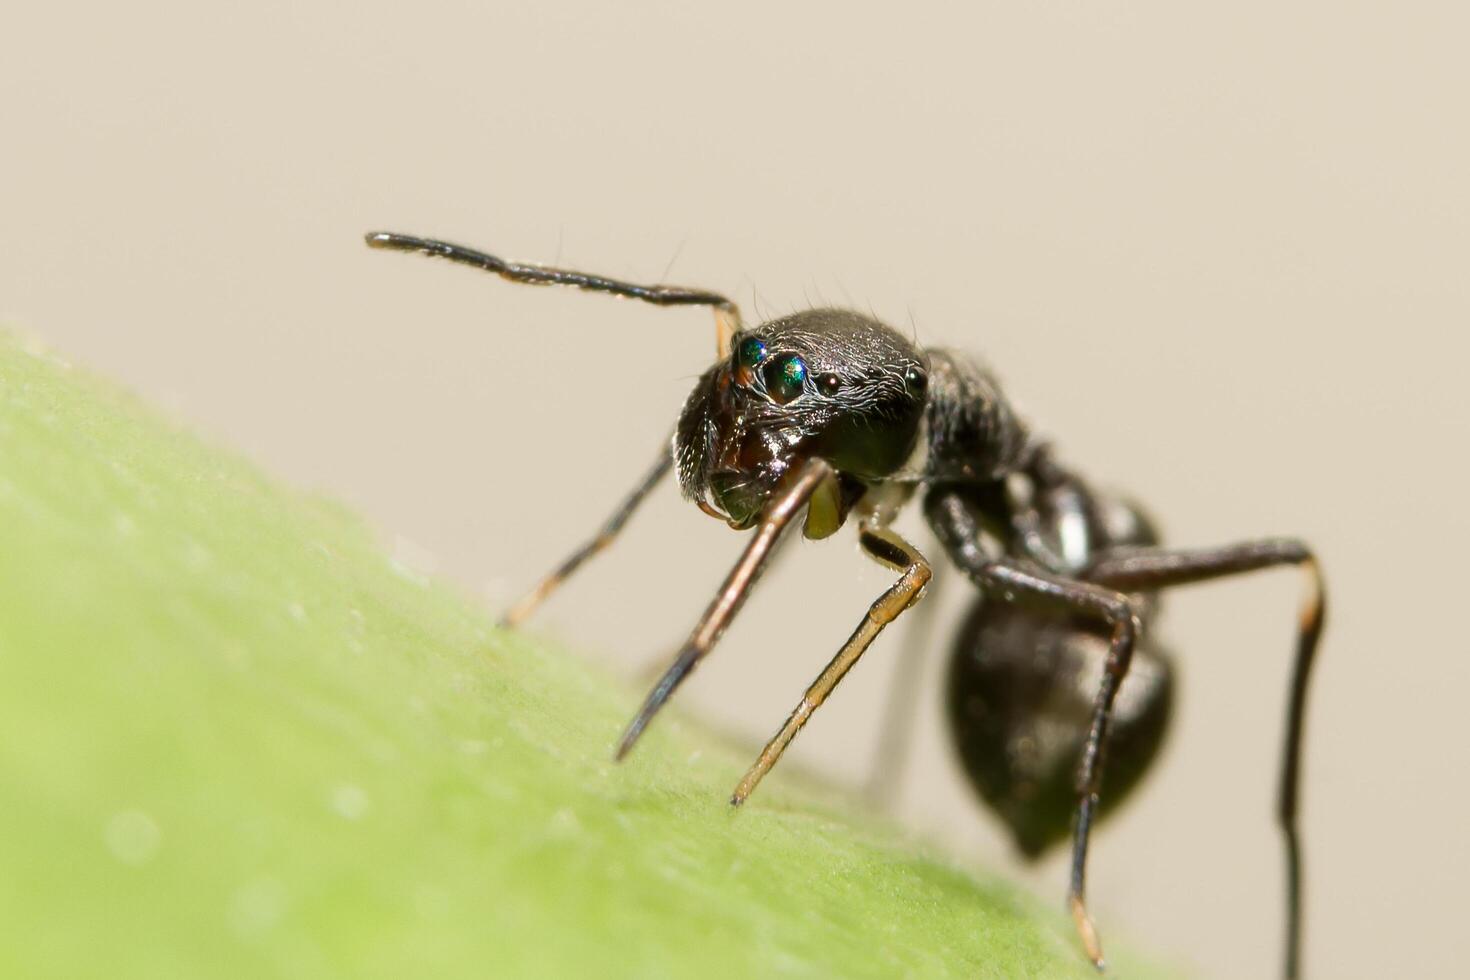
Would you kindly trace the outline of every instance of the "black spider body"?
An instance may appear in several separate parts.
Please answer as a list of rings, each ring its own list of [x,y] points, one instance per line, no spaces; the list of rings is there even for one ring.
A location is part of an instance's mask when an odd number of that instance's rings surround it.
[[[1300,848],[1297,796],[1307,681],[1326,613],[1322,577],[1310,549],[1295,539],[1272,538],[1202,549],[1166,549],[1138,508],[1095,490],[1030,433],[987,369],[965,355],[943,349],[923,349],[871,316],[835,309],[811,309],[747,328],[733,303],[717,293],[671,286],[643,286],[574,271],[513,263],[460,245],[380,232],[368,244],[449,258],[522,283],[567,285],[665,305],[704,305],[716,311],[718,359],[699,378],[654,466],[600,530],[506,614],[505,623],[517,625],[585,560],[611,543],[640,502],[674,468],[683,495],[738,530],[753,531],[741,557],[622,737],[616,757],[627,754],[661,706],[718,641],[788,529],[800,519],[807,537],[827,537],[855,517],[861,551],[898,574],[811,685],[731,796],[740,805],[885,627],[921,598],[933,572],[924,556],[889,526],[898,509],[914,496],[951,563],[978,591],[953,648],[947,682],[950,728],[966,772],[982,797],[1006,822],[1021,852],[1032,857],[1071,834],[1072,856],[1069,902],[1086,955],[1101,969],[1102,948],[1085,904],[1085,870],[1092,825],[1136,784],[1158,752],[1172,704],[1171,660],[1151,636],[1160,590],[1286,564],[1305,569],[1310,587],[1301,612],[1288,704],[1277,814],[1285,835],[1288,873],[1287,976],[1298,971],[1300,923]]]

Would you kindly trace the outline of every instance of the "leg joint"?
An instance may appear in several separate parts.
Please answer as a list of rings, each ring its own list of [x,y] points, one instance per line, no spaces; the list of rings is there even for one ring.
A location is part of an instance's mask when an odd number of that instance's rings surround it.
[[[870,617],[877,622],[886,625],[921,598],[924,588],[932,578],[932,571],[928,563],[921,560],[909,565],[896,583],[873,603],[869,611]]]

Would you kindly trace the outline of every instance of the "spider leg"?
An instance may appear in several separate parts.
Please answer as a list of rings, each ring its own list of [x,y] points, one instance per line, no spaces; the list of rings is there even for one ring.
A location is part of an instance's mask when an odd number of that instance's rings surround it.
[[[932,579],[924,594],[927,601],[905,619],[908,629],[902,640],[906,651],[890,680],[880,724],[876,755],[863,790],[864,795],[875,808],[897,809],[902,788],[902,777],[912,744],[918,707],[931,652],[938,644],[934,636],[938,606],[937,592],[943,588],[944,578]]]
[[[1105,623],[1110,629],[1109,649],[1092,711],[1092,718],[1079,763],[1077,777],[1078,807],[1074,830],[1069,906],[1087,956],[1100,971],[1106,967],[1100,940],[1085,903],[1085,871],[1090,832],[1097,808],[1115,696],[1127,673],[1141,625],[1132,599],[1124,593],[1098,585],[1047,573],[1010,560],[993,558],[981,548],[980,526],[961,494],[938,487],[925,500],[925,514],[953,561],[984,594],[1008,601],[1029,600],[1088,615]]]
[[[1205,549],[1177,550],[1150,548],[1117,549],[1100,554],[1083,573],[1086,580],[1124,591],[1147,591],[1222,578],[1283,565],[1299,566],[1307,575],[1308,586],[1299,614],[1297,638],[1282,751],[1276,816],[1284,834],[1287,890],[1286,945],[1284,975],[1289,979],[1299,976],[1302,923],[1302,858],[1298,816],[1299,789],[1307,688],[1320,637],[1325,624],[1326,596],[1324,580],[1314,555],[1304,543],[1291,539],[1267,539]]]
[[[769,504],[756,527],[754,536],[718,591],[683,647],[649,694],[622,736],[614,757],[621,760],[632,748],[649,722],[677,687],[709,651],[741,607],[783,533],[822,483],[834,474],[831,465],[819,459],[811,459],[791,477]]]
[[[894,531],[874,526],[862,526],[859,533],[860,545],[865,553],[879,563],[902,573],[899,579],[873,603],[853,633],[811,685],[776,735],[771,739],[736,788],[731,798],[732,805],[741,805],[779,759],[790,742],[855,664],[882,630],[919,599],[932,574],[929,564],[922,555]]]
[[[517,601],[501,618],[500,624],[510,629],[519,626],[558,588],[589,559],[612,544],[630,517],[669,471],[672,465],[672,455],[666,443],[656,460],[632,491],[623,500],[597,533],[578,548]]]
[[[695,305],[712,307],[715,313],[717,350],[720,359],[729,356],[731,338],[741,325],[739,310],[732,301],[720,294],[709,291],[669,285],[642,285],[577,271],[509,261],[471,248],[437,240],[390,232],[371,232],[364,237],[370,248],[417,252],[489,271],[513,282],[537,285],[561,285],[635,299],[661,306]]]

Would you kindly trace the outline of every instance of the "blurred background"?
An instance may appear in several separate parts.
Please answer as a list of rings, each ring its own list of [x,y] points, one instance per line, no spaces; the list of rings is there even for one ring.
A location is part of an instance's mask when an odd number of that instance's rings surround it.
[[[13,4],[0,17],[0,320],[135,388],[185,423],[300,486],[351,502],[403,562],[448,578],[497,611],[591,532],[650,462],[713,347],[708,314],[514,286],[466,269],[364,249],[361,234],[376,227],[445,237],[521,259],[727,291],[754,320],[825,302],[869,310],[927,343],[966,347],[991,360],[1029,420],[1096,482],[1147,501],[1171,542],[1200,546],[1266,534],[1299,534],[1319,548],[1334,601],[1311,707],[1305,798],[1310,976],[1446,976],[1464,968],[1467,854],[1464,718],[1470,670],[1460,623],[1470,405],[1463,378],[1470,297],[1470,71],[1463,53],[1470,17],[1458,3],[918,3],[881,9],[836,5],[250,3]],[[1281,856],[1270,814],[1299,579],[1286,570],[1174,594],[1160,633],[1180,654],[1181,688],[1172,737],[1156,773],[1096,839],[1089,892],[1100,926],[1218,977],[1273,976],[1281,946]],[[949,637],[970,591],[911,513],[901,526],[940,566],[935,640],[887,634],[794,746],[791,762],[859,787],[873,768],[885,698],[899,671],[920,672],[922,698],[907,767],[886,795],[903,822],[968,865],[994,866],[1062,906],[1065,856],[1024,869],[958,772],[938,707]],[[790,549],[678,704],[756,744],[770,734],[891,574],[863,560],[846,534]],[[670,480],[619,543],[547,605],[534,624],[634,676],[672,652],[744,542],[680,500]]]

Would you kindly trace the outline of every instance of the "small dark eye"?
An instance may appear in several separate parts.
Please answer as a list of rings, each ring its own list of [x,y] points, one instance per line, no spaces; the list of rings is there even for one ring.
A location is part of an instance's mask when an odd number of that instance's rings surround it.
[[[926,390],[928,381],[926,373],[919,367],[910,367],[905,374],[905,385],[909,392],[916,395],[921,394]]]
[[[822,394],[830,397],[836,393],[842,386],[842,380],[836,373],[825,373],[816,379],[818,387]]]
[[[752,369],[766,356],[766,346],[763,341],[756,337],[748,337],[739,344],[737,351],[737,360],[740,365],[748,369]]]
[[[762,374],[767,392],[774,401],[784,405],[794,400],[804,392],[807,369],[803,360],[796,354],[784,354],[770,360],[763,369]]]

